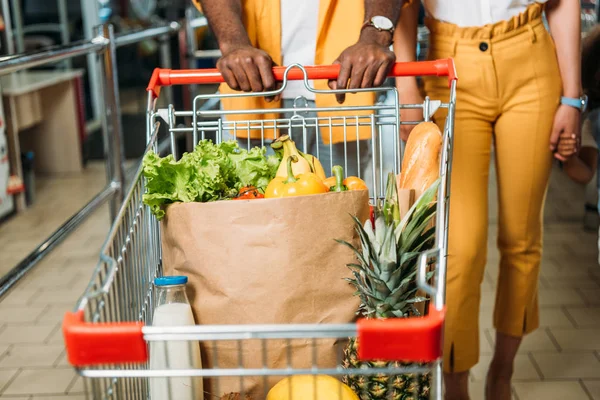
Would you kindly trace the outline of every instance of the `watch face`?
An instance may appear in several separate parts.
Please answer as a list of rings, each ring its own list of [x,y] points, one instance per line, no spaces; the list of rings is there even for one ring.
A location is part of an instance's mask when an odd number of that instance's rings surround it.
[[[371,19],[371,21],[376,28],[384,30],[390,30],[393,28],[393,24],[391,20],[385,17],[381,16],[376,16]]]

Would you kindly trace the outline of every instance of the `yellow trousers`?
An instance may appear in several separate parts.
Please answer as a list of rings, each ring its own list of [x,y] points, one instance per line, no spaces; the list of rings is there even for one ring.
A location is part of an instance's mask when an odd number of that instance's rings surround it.
[[[541,259],[543,207],[552,161],[549,142],[553,119],[561,94],[561,81],[554,44],[542,21],[542,5],[533,5],[526,12],[508,21],[479,28],[463,28],[433,20],[427,22],[431,35],[429,59],[454,57],[458,75],[453,160],[451,180],[447,292],[447,316],[444,347],[446,372],[463,372],[477,364],[479,356],[479,315],[480,295],[486,260],[488,220],[488,181],[493,144],[499,194],[498,245],[501,255],[493,323],[498,332],[519,337],[536,329],[539,325],[538,304],[538,277]],[[447,100],[449,95],[446,79],[433,77],[425,79],[425,91],[431,98]],[[438,112],[436,121],[443,124],[445,112]]]

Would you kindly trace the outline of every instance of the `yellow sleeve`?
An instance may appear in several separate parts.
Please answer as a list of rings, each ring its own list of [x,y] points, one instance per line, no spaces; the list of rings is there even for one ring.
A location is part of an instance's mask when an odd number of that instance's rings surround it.
[[[201,3],[200,5],[200,0],[192,0],[192,1],[194,5],[198,10],[200,12],[202,12]],[[407,0],[410,1],[412,0]]]

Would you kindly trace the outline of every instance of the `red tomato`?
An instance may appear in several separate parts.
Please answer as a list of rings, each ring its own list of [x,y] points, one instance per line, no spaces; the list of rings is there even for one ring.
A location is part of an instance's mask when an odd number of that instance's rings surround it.
[[[239,196],[234,199],[242,200],[243,199],[255,199],[264,198],[264,194],[260,193],[255,187],[250,186],[248,187],[241,188],[238,195]]]

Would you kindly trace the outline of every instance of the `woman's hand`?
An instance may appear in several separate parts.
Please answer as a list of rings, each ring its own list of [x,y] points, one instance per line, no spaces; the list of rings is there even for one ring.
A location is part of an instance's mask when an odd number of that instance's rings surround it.
[[[576,153],[579,148],[581,141],[580,111],[570,106],[564,105],[560,105],[555,114],[552,132],[550,139],[550,150],[555,153],[555,158],[564,162],[569,157]],[[576,141],[576,151],[565,157],[559,150],[559,143],[562,134]]]

